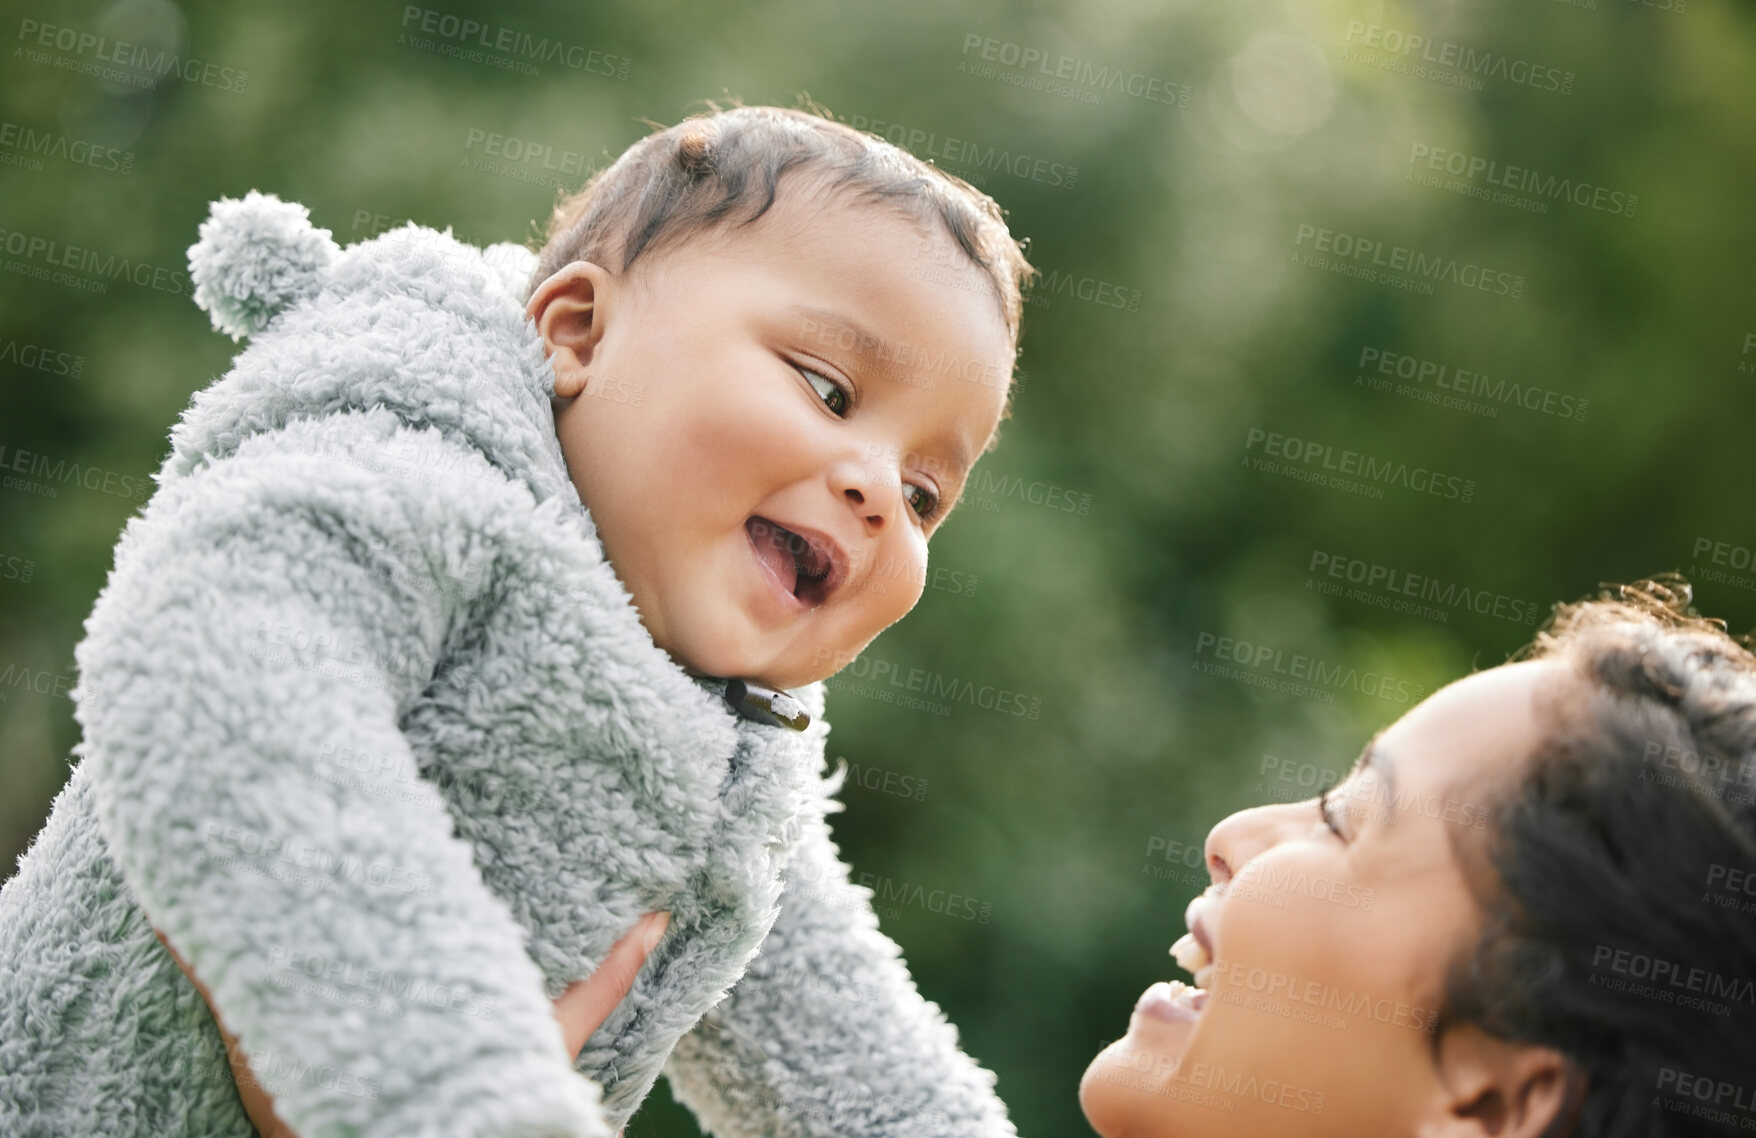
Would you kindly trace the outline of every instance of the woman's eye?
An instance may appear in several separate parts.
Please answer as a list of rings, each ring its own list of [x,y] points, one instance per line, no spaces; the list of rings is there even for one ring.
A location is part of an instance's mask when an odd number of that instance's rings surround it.
[[[1331,789],[1327,788],[1319,794],[1318,808],[1323,821],[1337,838],[1345,841],[1345,837],[1335,819],[1331,804]]]
[[[923,521],[930,519],[938,511],[939,499],[936,493],[922,486],[911,484],[906,487],[909,505]]]
[[[826,377],[807,368],[794,364],[795,369],[800,372],[833,413],[839,416],[845,415],[849,405],[849,397],[846,390]]]

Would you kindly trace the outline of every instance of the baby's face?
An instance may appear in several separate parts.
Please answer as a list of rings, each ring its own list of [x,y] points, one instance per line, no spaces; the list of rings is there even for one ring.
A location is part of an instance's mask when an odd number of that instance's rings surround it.
[[[1000,420],[1014,352],[992,282],[958,251],[952,239],[880,206],[806,194],[784,177],[774,205],[758,222],[690,237],[617,275],[586,261],[567,266],[536,289],[528,306],[556,373],[556,429],[571,478],[595,521],[606,552],[656,643],[692,673],[745,677],[777,687],[796,687],[831,675],[917,602],[923,588],[928,546]]]

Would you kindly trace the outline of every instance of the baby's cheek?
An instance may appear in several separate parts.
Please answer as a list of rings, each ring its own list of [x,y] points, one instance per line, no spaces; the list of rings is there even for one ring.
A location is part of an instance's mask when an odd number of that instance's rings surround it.
[[[920,564],[900,557],[879,555],[872,563],[869,572],[856,571],[849,576],[856,578],[848,585],[847,603],[846,638],[863,645],[913,610],[924,594],[924,575]]]

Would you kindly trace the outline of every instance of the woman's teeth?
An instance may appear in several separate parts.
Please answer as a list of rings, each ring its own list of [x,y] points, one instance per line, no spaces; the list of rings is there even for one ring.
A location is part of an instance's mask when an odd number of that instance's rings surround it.
[[[1180,937],[1170,948],[1170,954],[1176,959],[1178,966],[1194,976],[1195,987],[1204,988],[1211,973],[1212,962],[1207,950],[1193,934],[1189,932]]]
[[[1175,1023],[1194,1023],[1208,1001],[1208,992],[1186,985],[1179,980],[1154,983],[1137,1000],[1135,1011],[1159,1020]]]

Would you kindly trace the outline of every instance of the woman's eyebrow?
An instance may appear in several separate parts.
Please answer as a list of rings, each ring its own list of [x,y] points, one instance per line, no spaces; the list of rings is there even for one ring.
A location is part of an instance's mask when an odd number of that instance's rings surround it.
[[[1383,733],[1382,729],[1369,740],[1355,764],[1352,773],[1367,770],[1375,771],[1383,781],[1389,798],[1395,799],[1395,764],[1393,756],[1378,746]]]

